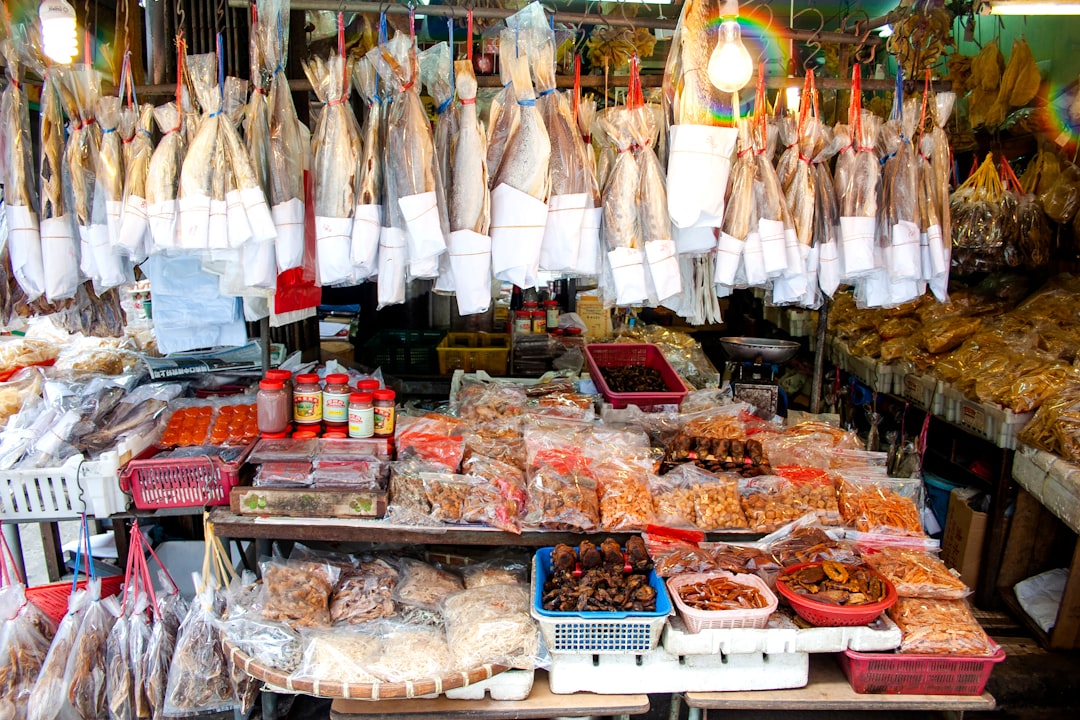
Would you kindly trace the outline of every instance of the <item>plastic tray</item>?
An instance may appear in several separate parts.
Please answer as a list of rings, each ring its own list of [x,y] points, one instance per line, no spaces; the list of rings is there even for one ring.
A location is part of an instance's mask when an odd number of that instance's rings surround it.
[[[890,654],[864,653],[848,650],[837,657],[855,692],[865,694],[964,695],[981,695],[995,664],[1005,660],[1005,651],[999,648],[998,652],[991,656]]]
[[[218,457],[166,458],[159,459],[151,458],[133,460],[121,476],[120,483],[124,490],[130,492],[136,508],[145,510],[228,505],[232,488],[240,483],[240,470],[256,443],[247,446],[234,462],[225,462]]]
[[[0,519],[13,522],[48,521],[78,518],[83,512],[101,518],[127,510],[128,498],[121,489],[119,478],[120,468],[133,457],[143,452],[150,444],[152,433],[141,436],[123,439],[114,450],[107,451],[94,460],[84,460],[80,454],[70,458],[61,466],[33,469],[12,469],[0,473]]]
[[[502,376],[506,374],[510,350],[510,335],[504,334],[461,332],[450,332],[439,343],[436,349],[438,356],[439,374],[448,375],[460,369],[470,373],[480,370],[494,376]]]
[[[542,603],[543,587],[551,573],[551,548],[539,548],[534,556],[532,576],[533,605],[530,612],[540,625],[541,632],[550,653],[641,653],[655,648],[659,642],[667,617],[672,613],[672,606],[662,579],[650,570],[649,583],[656,591],[656,612],[557,612],[545,610]]]
[[[395,374],[435,375],[439,373],[439,359],[437,347],[446,333],[439,331],[429,331],[384,329],[380,331],[363,344],[359,353],[360,361],[368,367],[381,368],[386,372]]]
[[[625,408],[629,404],[644,406],[679,404],[688,392],[685,385],[657,346],[650,344],[609,343],[611,344],[591,344],[584,346],[591,379],[610,404],[617,409]],[[668,390],[664,392],[614,392],[608,386],[602,372],[603,368],[633,366],[642,366],[659,371]]]
[[[72,584],[69,580],[25,589],[27,598],[55,622],[59,623],[68,610],[68,604],[72,589]],[[117,595],[123,587],[124,575],[101,577],[101,597],[107,597]],[[85,579],[77,582],[78,589],[85,589],[87,582]]]
[[[869,625],[854,627],[798,627],[790,620],[777,621],[778,616],[774,614],[766,628],[707,629],[697,633],[688,632],[682,618],[670,618],[663,634],[662,645],[666,652],[678,656],[695,655],[763,653],[769,654],[792,653],[832,653],[850,649],[866,652],[882,652],[896,649],[901,641],[901,631],[885,614]]]
[[[667,582],[671,597],[684,621],[689,632],[696,633],[706,629],[764,628],[770,616],[778,607],[778,600],[762,579],[753,575],[723,572],[685,574],[669,578]],[[684,586],[707,580],[713,578],[726,578],[735,583],[753,587],[768,601],[763,609],[704,611],[693,608],[685,604],[679,594],[679,589]]]

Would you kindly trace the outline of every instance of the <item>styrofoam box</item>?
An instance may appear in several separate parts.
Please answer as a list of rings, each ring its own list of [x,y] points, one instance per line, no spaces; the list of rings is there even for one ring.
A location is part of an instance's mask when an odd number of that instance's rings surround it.
[[[929,410],[933,413],[940,415],[944,405],[943,384],[932,376],[914,372],[908,372],[903,375],[903,380],[898,384],[896,393],[921,408]]]
[[[1012,470],[1012,474],[1017,483],[1029,492],[1045,507],[1070,527],[1075,532],[1080,532],[1080,467],[1050,453],[1021,445],[1015,454]]]
[[[785,618],[781,626],[758,629],[747,628],[702,630],[698,633],[688,633],[681,618],[670,618],[662,639],[663,648],[669,653],[677,656],[719,654],[730,655],[752,653],[818,653],[839,652],[849,649],[865,652],[891,651],[900,645],[901,633],[898,627],[885,615],[869,625],[854,627],[827,627],[799,628]]]
[[[804,687],[808,682],[809,653],[759,653],[695,655],[677,656],[659,648],[641,655],[554,655],[548,673],[551,692],[558,694],[585,692],[616,694],[730,691],[782,689]]]
[[[972,433],[989,441],[1002,448],[1012,449],[1016,447],[1017,435],[1031,419],[1034,413],[1016,413],[1009,409],[993,403],[982,403],[965,399],[960,401],[958,415],[956,422]]]
[[[0,519],[14,522],[47,521],[77,518],[84,512],[102,519],[127,509],[128,497],[119,487],[119,470],[127,461],[143,452],[150,444],[154,434],[121,439],[116,449],[102,453],[96,460],[85,460],[82,455],[75,455],[57,467],[30,469],[12,469],[0,473]]]
[[[535,671],[513,669],[501,673],[483,681],[444,692],[447,698],[462,700],[483,700],[486,694],[493,700],[517,701],[526,699],[530,694],[533,686]]]

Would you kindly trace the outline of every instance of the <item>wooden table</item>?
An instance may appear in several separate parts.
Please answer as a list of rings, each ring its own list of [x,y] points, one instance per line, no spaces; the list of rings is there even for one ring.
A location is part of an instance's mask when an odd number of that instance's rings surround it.
[[[812,655],[808,684],[802,688],[783,690],[710,693],[685,693],[683,698],[690,709],[689,720],[700,720],[702,710],[731,710],[872,711],[932,711],[947,712],[959,717],[966,710],[988,711],[995,708],[995,699],[987,692],[977,696],[858,694],[854,692],[836,660],[829,655]],[[673,706],[679,702],[678,695],[672,695]]]
[[[331,708],[330,720],[348,720],[371,717],[393,717],[397,720],[432,720],[439,718],[450,720],[483,719],[487,720],[508,719],[549,718],[559,716],[584,716],[591,715],[614,716],[623,719],[649,711],[649,697],[645,694],[623,695],[603,695],[588,693],[557,695],[550,692],[546,670],[538,670],[530,696],[522,701],[472,700],[454,700],[445,698],[377,701],[335,700]]]

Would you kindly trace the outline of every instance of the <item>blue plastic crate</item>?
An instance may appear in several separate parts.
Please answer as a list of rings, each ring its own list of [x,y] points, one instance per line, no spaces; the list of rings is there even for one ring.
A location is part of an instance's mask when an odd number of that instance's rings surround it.
[[[539,623],[547,648],[554,653],[642,653],[654,649],[658,643],[667,618],[672,612],[672,606],[663,580],[652,570],[649,575],[649,583],[656,591],[656,610],[652,612],[559,612],[544,610],[542,600],[543,588],[551,573],[551,555],[553,548],[539,548],[534,557],[532,579],[533,600],[532,615]]]

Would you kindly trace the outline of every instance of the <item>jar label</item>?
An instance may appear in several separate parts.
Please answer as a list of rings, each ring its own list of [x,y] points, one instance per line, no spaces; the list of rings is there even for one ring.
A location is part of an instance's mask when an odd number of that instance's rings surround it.
[[[349,426],[348,428],[349,436],[353,438],[364,438],[371,437],[374,433],[374,415],[373,408],[350,408],[348,415]]]
[[[391,435],[394,433],[395,413],[395,408],[391,406],[389,407],[378,407],[374,408],[374,434],[381,435]]]
[[[323,392],[323,402],[322,417],[326,422],[341,423],[347,422],[349,418],[348,411],[348,406],[349,394],[340,394]]]
[[[299,423],[309,423],[320,422],[323,416],[322,399],[322,392],[316,392],[306,393],[302,392],[294,392],[294,420]]]

